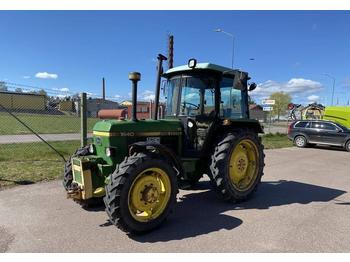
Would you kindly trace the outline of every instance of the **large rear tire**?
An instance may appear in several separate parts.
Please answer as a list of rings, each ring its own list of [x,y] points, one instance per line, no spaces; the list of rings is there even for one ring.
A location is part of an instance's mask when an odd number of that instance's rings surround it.
[[[125,158],[117,167],[115,171],[110,177],[109,182],[106,186],[106,194],[104,201],[109,218],[112,223],[125,232],[137,234],[146,232],[152,230],[161,225],[168,216],[176,203],[177,185],[177,180],[175,171],[171,165],[166,161],[156,156],[142,153],[136,153],[133,155]]]
[[[237,202],[244,200],[250,197],[257,188],[258,185],[261,181],[261,177],[263,176],[264,158],[263,146],[260,139],[257,134],[247,129],[238,129],[224,135],[218,142],[211,159],[209,176],[216,189],[223,199],[228,201]]]

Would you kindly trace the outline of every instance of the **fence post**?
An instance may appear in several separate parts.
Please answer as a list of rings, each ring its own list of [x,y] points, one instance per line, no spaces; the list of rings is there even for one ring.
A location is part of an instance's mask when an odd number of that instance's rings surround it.
[[[86,103],[87,97],[86,93],[81,93],[80,113],[81,119],[81,145],[82,147],[86,146],[87,142],[87,107]]]

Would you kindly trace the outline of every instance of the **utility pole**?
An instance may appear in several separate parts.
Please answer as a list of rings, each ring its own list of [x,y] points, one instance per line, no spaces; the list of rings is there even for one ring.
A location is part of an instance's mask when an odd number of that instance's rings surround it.
[[[80,107],[81,125],[81,145],[82,147],[86,146],[87,142],[87,94],[85,93],[81,93],[80,98]]]
[[[174,36],[172,35],[168,35],[168,69],[169,69],[173,68],[173,64],[174,60],[173,62],[174,52]]]
[[[336,80],[335,77],[331,76],[330,74],[325,73],[322,75],[324,75],[332,79],[333,81],[332,91],[331,106],[335,105],[334,104],[334,100],[335,84]]]
[[[231,67],[233,70],[234,66],[234,62],[235,46],[235,40],[234,35],[219,28],[217,29],[215,29],[214,32],[222,33],[232,38],[232,56]]]
[[[105,101],[105,79],[103,76],[102,81],[102,93],[103,101]]]

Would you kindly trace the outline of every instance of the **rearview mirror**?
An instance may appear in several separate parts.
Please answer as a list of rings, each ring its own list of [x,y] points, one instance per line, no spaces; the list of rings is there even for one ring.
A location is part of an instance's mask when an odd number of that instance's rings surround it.
[[[245,76],[242,72],[237,72],[235,75],[233,83],[233,88],[241,90],[244,90],[246,86],[246,82],[247,80]]]

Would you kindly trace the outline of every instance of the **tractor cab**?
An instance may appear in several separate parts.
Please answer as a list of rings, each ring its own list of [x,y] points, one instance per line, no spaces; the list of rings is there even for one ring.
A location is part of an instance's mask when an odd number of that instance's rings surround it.
[[[201,153],[207,153],[203,149],[212,131],[223,121],[232,121],[249,118],[248,95],[248,90],[247,81],[249,78],[248,73],[208,63],[201,63],[197,64],[195,59],[191,59],[187,65],[173,68],[162,74],[166,79],[165,93],[166,97],[166,118],[175,118],[180,119],[183,125],[186,145],[184,152],[185,155],[201,155]]]

